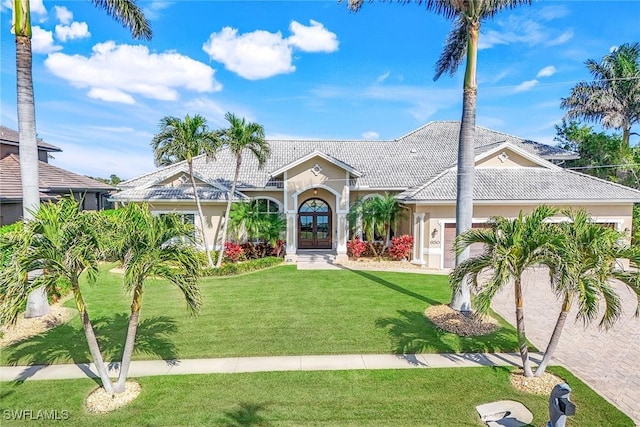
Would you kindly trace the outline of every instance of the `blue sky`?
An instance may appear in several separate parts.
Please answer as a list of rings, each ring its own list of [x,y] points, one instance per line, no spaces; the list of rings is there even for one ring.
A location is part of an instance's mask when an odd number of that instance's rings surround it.
[[[204,115],[213,129],[225,126],[224,114],[229,111],[263,125],[268,138],[395,139],[432,120],[460,120],[463,66],[453,78],[446,75],[433,82],[434,67],[450,28],[451,23],[415,4],[366,3],[358,13],[349,13],[346,4],[333,1],[141,1],[155,33],[152,41],[134,41],[126,30],[87,1],[65,1],[31,0],[34,56],[33,68],[38,136],[63,149],[50,163],[82,174],[107,177],[113,173],[128,179],[154,169],[150,142],[163,116]],[[583,61],[602,58],[613,47],[623,43],[640,41],[640,1],[597,1],[542,1],[500,14],[482,25],[478,71],[478,125],[545,143],[553,143],[554,125],[561,121],[560,97],[566,97],[577,81],[591,80]],[[15,46],[10,34],[11,0],[3,0],[1,18],[1,125],[17,129],[15,82]]]

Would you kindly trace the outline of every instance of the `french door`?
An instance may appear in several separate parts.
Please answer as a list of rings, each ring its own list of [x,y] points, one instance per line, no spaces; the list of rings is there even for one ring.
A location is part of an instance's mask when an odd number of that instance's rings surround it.
[[[331,249],[332,245],[331,234],[332,230],[331,225],[331,210],[327,203],[319,199],[311,199],[303,203],[299,210],[298,221],[298,249]]]

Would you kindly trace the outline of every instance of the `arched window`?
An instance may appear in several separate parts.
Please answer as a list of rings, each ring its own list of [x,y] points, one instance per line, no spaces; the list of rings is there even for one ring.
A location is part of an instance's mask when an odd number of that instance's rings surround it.
[[[300,208],[299,212],[302,213],[328,212],[329,212],[329,206],[323,201],[319,199],[310,199],[303,204]]]
[[[281,212],[280,205],[276,202],[270,199],[263,198],[253,199],[253,204],[256,208],[258,212],[262,213],[273,214],[278,214]]]

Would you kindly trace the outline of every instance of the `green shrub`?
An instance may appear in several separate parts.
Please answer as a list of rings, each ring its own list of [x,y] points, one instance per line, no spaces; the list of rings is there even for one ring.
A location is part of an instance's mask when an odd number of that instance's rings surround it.
[[[12,253],[12,248],[7,245],[0,245],[0,267],[7,266]],[[23,227],[22,221],[0,227],[0,240],[1,236],[7,233],[19,230]]]
[[[250,272],[260,270],[281,264],[284,260],[279,257],[266,257],[258,259],[237,263],[225,263],[219,268],[204,268],[202,271],[203,276],[232,276]]]

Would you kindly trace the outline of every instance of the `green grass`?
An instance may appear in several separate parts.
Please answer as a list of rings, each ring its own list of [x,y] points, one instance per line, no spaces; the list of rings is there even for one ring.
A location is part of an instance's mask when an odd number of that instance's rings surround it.
[[[507,368],[455,368],[450,369],[432,369],[353,371],[277,372],[264,373],[145,377],[136,379],[143,386],[140,396],[128,406],[110,414],[94,415],[87,413],[83,405],[84,399],[97,385],[90,380],[44,381],[28,381],[22,384],[2,383],[0,411],[3,416],[3,425],[25,425],[24,421],[5,420],[6,413],[22,410],[68,411],[68,420],[59,423],[68,426],[134,425],[165,426],[455,426],[482,426],[474,406],[498,400],[509,399],[523,402],[534,415],[533,426],[544,426],[548,417],[547,397],[518,392],[509,384]],[[571,418],[569,425],[585,427],[594,426],[634,426],[631,420],[562,368],[552,367],[551,371],[565,379],[573,389],[572,399],[577,405],[577,415]]]
[[[245,356],[370,353],[457,352],[488,352],[515,351],[517,347],[514,329],[504,322],[497,332],[483,337],[463,338],[439,330],[422,315],[428,305],[447,303],[451,296],[446,276],[387,272],[347,271],[299,271],[293,266],[282,266],[259,272],[230,278],[206,278],[202,280],[204,305],[199,317],[190,317],[177,289],[165,282],[157,281],[146,285],[134,359],[160,359]],[[130,296],[123,294],[120,283],[121,277],[103,268],[96,286],[84,286],[84,294],[106,360],[120,360],[128,316]],[[89,356],[83,332],[77,316],[69,322],[37,337],[6,348],[0,356],[1,364],[27,364],[85,362]],[[73,300],[66,303],[72,308]]]

